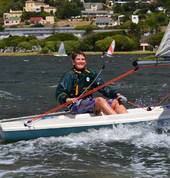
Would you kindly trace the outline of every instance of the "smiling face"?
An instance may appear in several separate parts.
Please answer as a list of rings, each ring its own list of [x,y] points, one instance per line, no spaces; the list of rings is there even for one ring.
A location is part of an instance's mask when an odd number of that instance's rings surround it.
[[[72,59],[72,63],[77,70],[81,70],[85,69],[87,63],[86,60],[85,56],[82,54],[77,54],[73,60]]]

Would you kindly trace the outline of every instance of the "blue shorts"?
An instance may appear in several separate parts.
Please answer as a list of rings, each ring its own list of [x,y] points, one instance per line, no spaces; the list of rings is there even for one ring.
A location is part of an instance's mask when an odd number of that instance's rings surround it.
[[[68,108],[70,109],[72,113],[77,114],[90,113],[94,113],[95,109],[95,98],[89,97],[85,99],[81,99],[75,103],[74,103]]]
[[[94,113],[95,111],[95,98],[89,97],[85,99],[82,99],[78,101],[77,102],[72,104],[69,108],[70,109],[72,113],[77,114],[90,113]],[[108,104],[111,106],[113,99],[109,99],[108,101],[107,99]]]

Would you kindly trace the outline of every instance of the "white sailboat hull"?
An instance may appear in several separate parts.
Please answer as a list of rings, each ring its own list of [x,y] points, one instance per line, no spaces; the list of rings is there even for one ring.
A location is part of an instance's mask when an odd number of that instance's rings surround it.
[[[63,57],[61,56],[65,57],[63,56],[69,56],[66,54],[56,54],[58,53],[54,54],[54,56]]]
[[[112,128],[113,126],[121,124],[131,124],[146,123],[156,121],[170,120],[170,105],[162,107],[161,106],[153,108],[151,112],[143,108],[135,109],[128,109],[128,113],[124,114],[112,115],[106,115],[96,116],[89,114],[80,114],[76,115],[68,114],[60,114],[56,113],[52,115],[45,116],[44,118],[34,122],[29,126],[25,126],[24,123],[35,116],[31,116],[19,118],[15,118],[1,121],[0,126],[0,135],[2,140],[8,142],[13,141],[33,139],[41,137],[60,136],[69,135],[67,134],[82,132],[92,128],[97,129],[104,127]]]

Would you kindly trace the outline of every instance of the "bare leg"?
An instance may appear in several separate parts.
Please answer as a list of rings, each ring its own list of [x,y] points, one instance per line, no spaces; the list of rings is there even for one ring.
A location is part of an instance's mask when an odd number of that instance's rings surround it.
[[[105,99],[101,97],[97,97],[95,100],[95,110],[98,112],[102,112],[107,115],[113,114],[117,114],[116,113],[108,103],[106,99],[105,101]]]
[[[114,99],[111,106],[114,111],[118,114],[127,113],[127,110],[123,104],[116,99]]]

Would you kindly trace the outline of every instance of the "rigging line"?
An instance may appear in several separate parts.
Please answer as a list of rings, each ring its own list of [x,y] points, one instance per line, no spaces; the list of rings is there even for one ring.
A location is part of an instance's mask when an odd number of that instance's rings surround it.
[[[135,107],[140,108],[144,108],[144,106],[142,105],[137,104],[131,101],[128,101],[128,105],[129,104]]]
[[[170,91],[168,94],[161,98],[161,100],[156,104],[155,105],[155,106],[159,106],[160,105],[167,100],[170,96]]]

